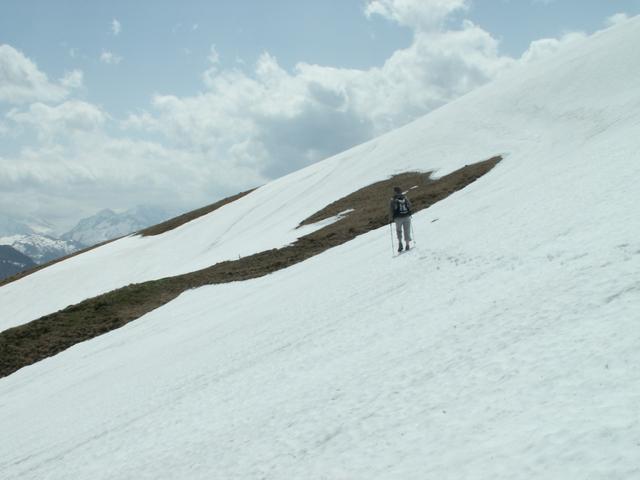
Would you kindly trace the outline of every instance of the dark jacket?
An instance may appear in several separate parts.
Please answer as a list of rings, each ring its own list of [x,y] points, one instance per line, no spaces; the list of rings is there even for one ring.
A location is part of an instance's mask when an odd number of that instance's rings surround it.
[[[389,208],[389,218],[394,219],[398,217],[406,217],[412,215],[412,206],[410,200],[403,194],[397,194],[390,199]],[[402,208],[401,208],[403,201],[406,208],[406,212],[404,213],[401,212]]]

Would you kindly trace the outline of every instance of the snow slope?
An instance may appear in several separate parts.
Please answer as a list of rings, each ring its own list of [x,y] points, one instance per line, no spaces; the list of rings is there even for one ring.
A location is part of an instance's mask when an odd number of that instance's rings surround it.
[[[132,283],[194,271],[222,261],[285,245],[295,240],[300,234],[295,228],[300,222],[332,201],[391,174],[412,169],[436,170],[440,176],[468,164],[502,153],[510,155],[508,168],[542,178],[553,157],[563,159],[583,152],[586,140],[626,126],[637,126],[640,97],[638,85],[639,62],[635,62],[638,22],[636,18],[614,31],[606,31],[590,41],[589,48],[578,45],[553,60],[521,69],[401,129],[271,183],[243,198],[187,225],[157,237],[129,237],[44,270],[0,290],[0,302],[7,313],[0,318],[0,330],[21,324],[98,294]],[[35,291],[49,291],[36,302],[24,302]],[[592,160],[602,164],[606,157]]]
[[[640,479],[640,254],[639,177],[640,125],[640,18],[603,32],[549,60],[521,68],[406,127],[272,183],[210,215],[156,238],[126,238],[0,288],[3,329],[116,286],[191,270],[293,241],[296,223],[337,198],[392,173],[417,168],[445,174],[465,164],[503,153],[506,159],[485,177],[414,217],[417,249],[392,259],[387,228],[376,230],[295,266],[255,280],[195,289],[130,324],[0,380],[0,429],[11,441],[0,445],[0,471],[6,479],[133,478],[494,479]],[[24,299],[37,288],[52,292],[33,306]]]

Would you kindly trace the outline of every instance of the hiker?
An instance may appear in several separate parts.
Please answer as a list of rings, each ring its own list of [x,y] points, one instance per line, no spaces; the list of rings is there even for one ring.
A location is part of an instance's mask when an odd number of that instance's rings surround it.
[[[389,206],[389,222],[395,221],[398,243],[399,241],[398,252],[410,249],[411,235],[411,203],[407,197],[402,192],[401,188],[396,186],[394,189],[394,196],[391,198]],[[403,248],[402,237],[402,232],[404,229],[404,235],[405,245]]]

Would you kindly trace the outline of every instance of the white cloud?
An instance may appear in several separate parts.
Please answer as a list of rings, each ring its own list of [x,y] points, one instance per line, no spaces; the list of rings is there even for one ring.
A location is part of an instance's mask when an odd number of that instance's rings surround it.
[[[35,101],[54,102],[63,100],[69,93],[65,86],[50,82],[45,74],[39,70],[36,64],[19,51],[9,45],[3,44],[0,48],[0,102],[6,102],[12,104],[21,104]]]
[[[542,60],[554,55],[563,49],[570,46],[578,44],[589,38],[588,34],[583,32],[575,31],[566,33],[558,38],[548,38],[536,40],[531,43],[527,51],[524,52],[519,61],[524,64]],[[628,21],[631,18],[625,13],[619,13],[606,18],[604,24],[608,28]],[[544,0],[536,0],[541,2]]]
[[[617,13],[607,18],[606,23],[607,26],[613,26],[618,24],[623,23],[630,19],[630,17],[625,13]]]
[[[394,21],[402,25],[408,26],[420,31],[428,31],[441,28],[448,17],[454,12],[467,10],[469,4],[469,0],[370,0],[365,7],[365,16],[370,17],[373,15],[378,15]]]
[[[211,45],[210,50],[210,52],[207,58],[211,64],[215,65],[219,64],[220,60],[220,57],[218,52],[216,49],[215,45]]]
[[[3,193],[3,210],[18,215],[32,215],[52,221],[62,228],[69,227],[80,218],[94,213],[105,207],[125,209],[142,203],[189,208],[209,203],[220,196],[235,193],[262,181],[250,171],[245,172],[228,162],[215,162],[205,155],[167,147],[153,142],[128,139],[115,139],[98,130],[75,136],[69,142],[53,143],[23,149],[16,157],[0,159],[0,189]]]
[[[207,85],[211,84],[214,80],[215,77],[219,72],[220,57],[215,45],[211,45],[209,54],[207,58],[210,64],[209,68],[203,72],[202,76],[203,82]]]
[[[118,36],[121,32],[121,24],[118,20],[114,18],[111,23],[111,31],[114,36]]]
[[[537,40],[531,43],[527,51],[522,56],[520,60],[523,63],[529,63],[545,59],[555,54],[567,46],[572,45],[585,40],[588,36],[584,33],[580,32],[570,32],[557,39],[551,38]]]
[[[103,63],[108,64],[113,64],[117,65],[118,64],[122,61],[122,57],[109,51],[103,51],[101,54],[100,59]]]
[[[220,69],[216,49],[212,47],[210,58],[212,66],[203,73],[203,80],[208,91],[193,97],[155,96],[152,111],[131,116],[125,123],[127,127],[160,134],[180,148],[207,152],[213,158],[228,158],[240,165],[250,165],[266,177],[274,177],[318,160],[404,124],[485,83],[516,62],[499,54],[497,39],[467,20],[458,30],[433,29],[427,32],[417,26],[412,44],[408,48],[396,51],[383,66],[366,70],[344,69],[299,63],[291,73],[282,68],[275,57],[267,53],[261,55],[252,72],[236,69]],[[421,2],[374,2],[369,7],[385,6],[389,15],[394,13],[390,8],[397,4],[406,10],[398,10],[398,14],[409,15],[411,8],[423,8]],[[429,2],[431,7],[451,12],[464,7],[464,2],[435,2]]]
[[[79,132],[85,133],[91,131],[96,131],[102,127],[108,118],[107,114],[97,107],[89,103],[76,100],[70,100],[54,107],[39,103],[31,104],[28,109],[21,111],[13,108],[5,117],[15,124],[24,128],[31,128],[36,132],[40,141],[49,143],[55,141],[60,141],[63,137],[67,138]]]
[[[75,89],[83,87],[83,80],[84,76],[82,71],[77,69],[70,72],[66,72],[64,77],[60,81],[61,85],[69,89]]]

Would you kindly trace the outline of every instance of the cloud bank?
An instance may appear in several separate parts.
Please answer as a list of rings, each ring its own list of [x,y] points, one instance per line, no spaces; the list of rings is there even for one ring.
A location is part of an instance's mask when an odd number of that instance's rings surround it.
[[[9,45],[3,44],[0,48],[0,102],[18,105],[36,101],[56,102],[64,99],[70,94],[70,90],[77,86],[79,71],[67,75],[61,82],[52,82],[48,79],[47,75],[40,71],[35,63],[29,59],[21,52]]]
[[[213,46],[209,57],[210,66],[203,74],[204,92],[192,97],[158,95],[153,98],[151,110],[130,116],[124,124],[127,129],[159,134],[181,148],[207,152],[212,159],[225,158],[240,166],[250,166],[266,179],[289,172],[402,125],[485,83],[513,64],[514,60],[499,54],[497,39],[467,20],[454,29],[444,28],[450,14],[466,9],[468,2],[461,0],[376,0],[367,5],[364,12],[368,16],[379,15],[414,29],[414,39],[409,47],[395,52],[383,65],[366,70],[344,69],[300,63],[290,72],[282,68],[275,56],[264,52],[250,71],[220,68],[220,56]]]

